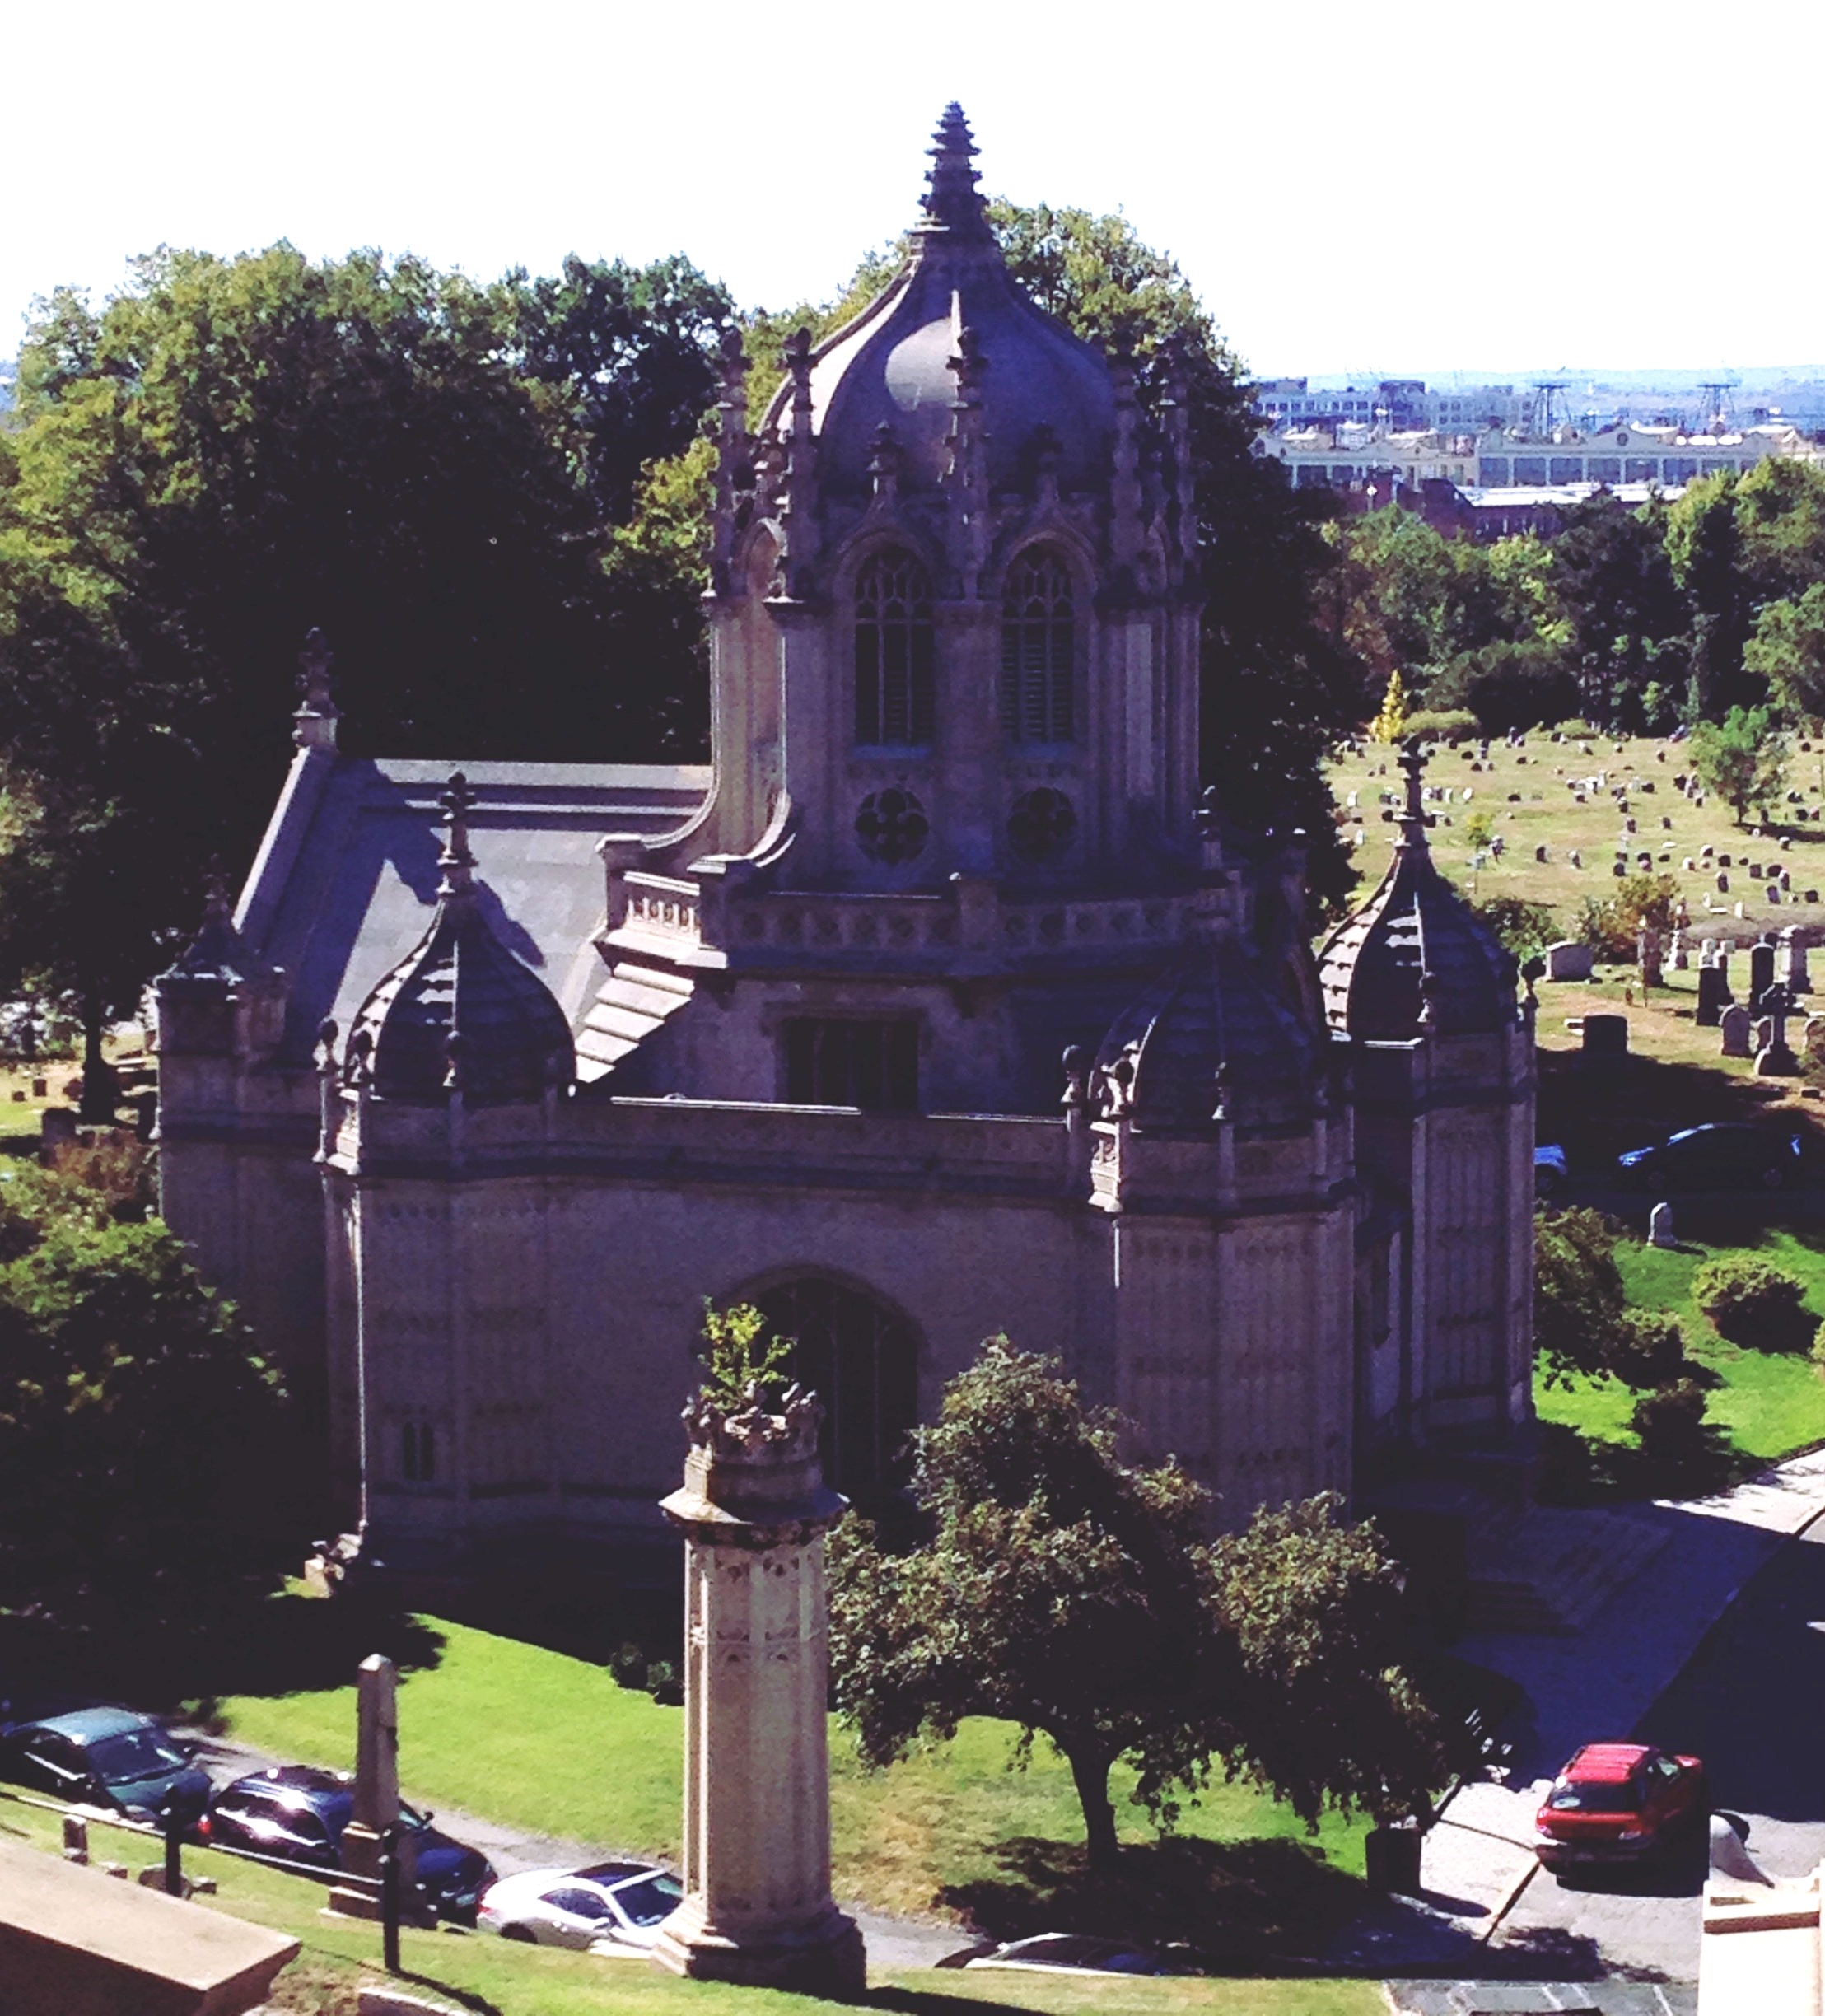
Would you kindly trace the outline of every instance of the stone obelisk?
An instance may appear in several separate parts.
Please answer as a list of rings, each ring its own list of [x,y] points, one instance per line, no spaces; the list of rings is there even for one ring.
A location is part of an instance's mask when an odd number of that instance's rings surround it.
[[[352,1814],[341,1839],[340,1856],[343,1870],[366,1882],[361,1885],[339,1885],[332,1888],[327,1909],[338,1915],[377,1919],[380,1913],[378,1890],[385,1832],[398,1823],[399,1810],[398,1759],[397,1671],[391,1659],[376,1654],[363,1660],[357,1671],[357,1755]],[[413,1871],[410,1837],[401,1836],[398,1845],[402,1907],[407,1917],[413,1916]]]
[[[864,1945],[858,1927],[835,1906],[831,1892],[827,1720],[827,1619],[823,1538],[847,1501],[824,1486],[816,1445],[822,1408],[796,1387],[770,1404],[752,1387],[738,1403],[702,1394],[684,1412],[689,1442],[683,1487],[662,1505],[686,1539],[684,1900],[660,1930],[653,1955],[657,1964],[681,1974],[839,1998],[861,1995],[866,1985]]]

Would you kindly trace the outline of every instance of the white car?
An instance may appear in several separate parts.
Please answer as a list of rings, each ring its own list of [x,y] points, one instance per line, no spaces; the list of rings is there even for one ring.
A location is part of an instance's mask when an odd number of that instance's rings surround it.
[[[651,1948],[660,1926],[684,1895],[677,1878],[655,1865],[623,1861],[606,1863],[577,1870],[536,1869],[506,1876],[491,1885],[480,1901],[477,1928],[520,1941],[586,1949],[599,1944],[642,1952]]]

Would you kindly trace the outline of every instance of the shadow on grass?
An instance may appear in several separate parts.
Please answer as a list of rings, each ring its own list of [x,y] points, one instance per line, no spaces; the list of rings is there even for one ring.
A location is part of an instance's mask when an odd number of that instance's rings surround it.
[[[1081,1846],[1025,1836],[1007,1840],[991,1852],[1001,1874],[941,1889],[939,1902],[963,1913],[987,1937],[1006,1940],[1060,1929],[1160,1946],[1180,1941],[1208,1960],[1227,1966],[1267,1963],[1291,1952],[1308,1952],[1356,1915],[1370,1893],[1361,1880],[1342,1873],[1306,1843],[1281,1839],[1221,1841],[1174,1836],[1146,1845],[1124,1846],[1113,1872],[1091,1871]]]
[[[1738,1450],[1714,1424],[1706,1422],[1686,1445],[1664,1453],[1584,1435],[1569,1425],[1541,1421],[1536,1424],[1537,1450],[1536,1494],[1543,1503],[1563,1506],[1584,1506],[1629,1501],[1708,1496],[1734,1486],[1764,1471],[1767,1461]]]
[[[1730,1075],[1710,1066],[1659,1058],[1636,1052],[1594,1068],[1576,1051],[1538,1051],[1538,1139],[1565,1147],[1575,1179],[1613,1178],[1617,1155],[1628,1150],[1659,1141],[1674,1132],[1706,1122],[1773,1121],[1765,1104],[1771,1081]],[[1778,1121],[1810,1135],[1816,1154],[1825,1138],[1820,1119],[1809,1113],[1783,1109]],[[1745,1192],[1743,1203],[1765,1218],[1774,1199],[1766,1192]],[[1676,1200],[1675,1209],[1682,1234],[1694,1234],[1684,1211]],[[1641,1192],[1642,1214],[1656,1197]]]
[[[356,1597],[329,1601],[287,1594],[246,1603],[209,1616],[160,1619],[107,1617],[84,1627],[29,1617],[0,1616],[0,1669],[11,1698],[22,1702],[35,1696],[125,1701],[142,1708],[169,1710],[199,1702],[205,1719],[216,1700],[236,1694],[274,1695],[347,1686],[362,1658],[384,1652],[405,1671],[433,1666],[442,1654],[443,1638],[419,1621],[385,1603]]]

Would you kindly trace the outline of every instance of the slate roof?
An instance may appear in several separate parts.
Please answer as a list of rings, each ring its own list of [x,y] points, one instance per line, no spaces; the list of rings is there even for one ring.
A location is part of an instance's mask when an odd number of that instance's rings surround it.
[[[1447,1034],[1493,1033],[1513,1021],[1515,1012],[1515,963],[1437,870],[1426,844],[1423,817],[1411,810],[1400,821],[1402,833],[1389,870],[1370,900],[1329,939],[1320,954],[1320,982],[1327,1020],[1332,1029],[1367,1040],[1410,1041],[1429,1031]]]
[[[1217,1115],[1242,1124],[1270,1124],[1307,1119],[1313,1110],[1315,1085],[1314,1037],[1267,987],[1253,954],[1239,940],[1227,937],[1195,943],[1113,1021],[1098,1052],[1097,1062],[1106,1071],[1126,1053],[1132,1058],[1132,1110],[1137,1125],[1173,1129],[1207,1125]]]
[[[1104,483],[1114,424],[1114,386],[1107,359],[1031,301],[1010,275],[987,221],[971,161],[976,151],[961,109],[951,105],[936,133],[928,188],[910,259],[881,295],[814,352],[810,380],[820,484],[832,491],[866,495],[879,427],[887,423],[903,452],[902,478],[909,488],[934,485],[945,471],[957,380],[950,367],[963,329],[972,330],[983,366],[982,396],[990,488],[998,492],[1029,483],[1041,427],[1053,431],[1062,490],[1086,489]],[[788,388],[781,389],[768,417],[772,425],[784,415]]]
[[[235,914],[242,950],[287,974],[287,1024],[278,1062],[300,1068],[310,1065],[320,1021],[332,1017],[346,1035],[376,985],[429,937],[440,883],[438,796],[453,766],[447,760],[361,758],[311,749],[296,758]],[[469,824],[478,904],[495,936],[558,1001],[568,1025],[581,1020],[604,974],[592,940],[604,917],[604,876],[596,844],[609,832],[663,833],[683,824],[701,803],[709,782],[707,766],[478,763],[464,765],[474,796]]]

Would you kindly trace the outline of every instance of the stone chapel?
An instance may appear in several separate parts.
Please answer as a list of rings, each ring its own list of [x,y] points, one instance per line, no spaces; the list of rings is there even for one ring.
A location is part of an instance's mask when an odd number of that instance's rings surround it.
[[[829,1479],[866,1503],[904,1478],[904,1439],[991,1332],[1053,1353],[1135,1423],[1142,1454],[1179,1457],[1235,1525],[1260,1505],[1517,1450],[1530,1419],[1533,1001],[1431,859],[1415,759],[1386,878],[1314,959],[1298,842],[1235,831],[1198,790],[1198,585],[1187,413],[1143,417],[1130,363],[1080,341],[1015,284],[987,222],[963,114],[944,115],[908,258],[880,296],[821,345],[800,336],[766,412],[749,417],[740,347],[725,354],[709,594],[714,759],[700,768],[367,760],[339,751],[327,651],[307,647],[292,768],[249,880],[158,986],[163,1210],[282,1358],[320,1418],[337,1507],[390,1561],[437,1568],[521,1536],[631,1546],[658,1537],[656,1503],[676,1477],[704,1300],[753,1300],[797,1345],[800,1373],[824,1398]]]

